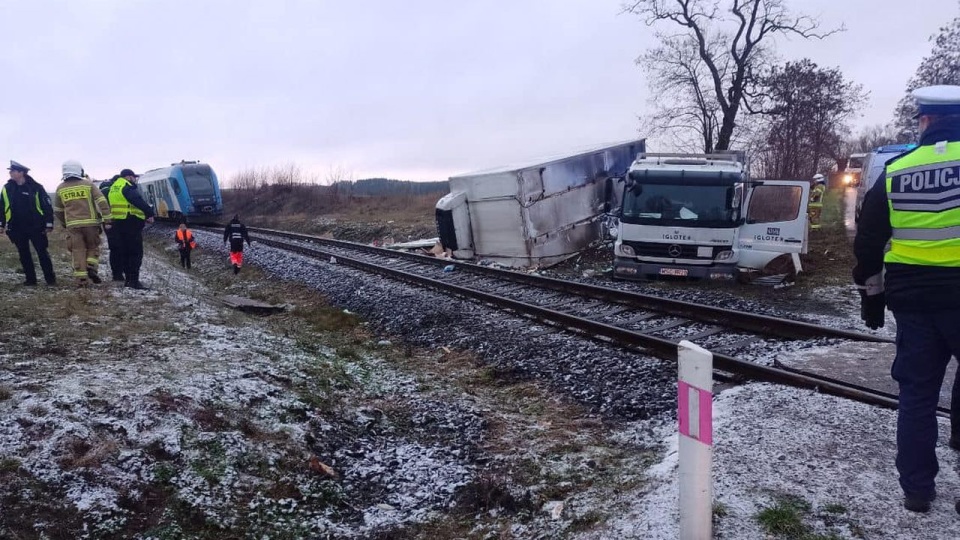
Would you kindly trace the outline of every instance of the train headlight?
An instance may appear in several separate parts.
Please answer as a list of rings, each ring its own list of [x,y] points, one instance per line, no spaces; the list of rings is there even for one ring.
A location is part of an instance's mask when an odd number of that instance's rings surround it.
[[[618,247],[621,256],[631,257],[635,257],[635,252],[633,248],[628,245],[620,244]]]

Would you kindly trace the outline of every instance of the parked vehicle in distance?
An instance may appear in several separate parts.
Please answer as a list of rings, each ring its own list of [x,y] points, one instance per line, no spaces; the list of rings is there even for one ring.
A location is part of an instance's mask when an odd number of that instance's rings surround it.
[[[850,155],[845,168],[840,175],[840,180],[844,186],[859,186],[861,182],[862,172],[864,169],[864,161],[868,154],[866,153],[856,153]]]
[[[158,218],[174,221],[186,220],[191,223],[215,223],[222,217],[223,205],[220,187],[217,177],[210,165],[193,161],[181,161],[170,166],[147,171],[140,176],[138,183],[141,193],[145,200],[153,206]]]
[[[901,144],[881,146],[868,153],[863,164],[863,179],[857,187],[857,197],[855,207],[855,221],[859,221],[863,199],[866,193],[873,185],[883,172],[887,162],[915,148],[918,145],[910,143],[911,144]]]

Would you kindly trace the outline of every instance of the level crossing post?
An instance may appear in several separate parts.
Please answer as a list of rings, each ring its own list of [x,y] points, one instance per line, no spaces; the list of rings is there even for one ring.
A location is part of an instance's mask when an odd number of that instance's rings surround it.
[[[713,437],[712,430],[712,388],[713,384],[712,353],[688,341],[681,341],[678,345],[679,366],[678,370],[679,478],[680,540],[708,540],[712,538],[712,478],[711,474]]]

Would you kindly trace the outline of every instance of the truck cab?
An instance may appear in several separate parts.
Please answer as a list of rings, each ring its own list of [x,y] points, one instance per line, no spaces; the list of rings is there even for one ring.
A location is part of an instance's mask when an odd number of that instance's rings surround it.
[[[640,154],[622,180],[621,206],[616,210],[611,233],[614,237],[614,277],[622,279],[642,279],[666,276],[718,280],[735,280],[750,272],[773,273],[768,267],[778,259],[781,268],[784,258],[799,272],[799,253],[806,252],[807,226],[807,208],[810,186],[808,181],[770,180],[750,180],[744,154],[733,152],[720,154]]]

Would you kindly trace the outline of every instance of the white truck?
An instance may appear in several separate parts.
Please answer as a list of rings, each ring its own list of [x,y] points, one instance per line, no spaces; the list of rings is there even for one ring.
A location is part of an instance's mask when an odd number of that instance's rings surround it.
[[[760,274],[778,274],[800,271],[799,253],[806,253],[808,223],[807,208],[810,186],[809,181],[755,180],[749,178],[748,165],[742,152],[711,154],[639,154],[623,178],[620,206],[613,214],[610,233],[614,238],[614,277],[622,279],[645,279],[665,276],[717,280],[732,280]]]

